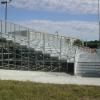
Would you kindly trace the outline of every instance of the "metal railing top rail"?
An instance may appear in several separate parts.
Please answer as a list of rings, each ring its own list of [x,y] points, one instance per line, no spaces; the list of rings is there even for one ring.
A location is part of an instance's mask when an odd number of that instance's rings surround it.
[[[13,25],[14,27],[13,28],[15,28],[17,30],[16,28],[18,28],[19,27],[20,28],[20,31],[22,29],[26,30],[28,32],[32,34],[32,33],[40,33],[40,34],[48,35],[48,36],[54,37],[54,38],[58,38],[58,40],[60,39],[65,39],[64,41],[67,42],[71,43],[73,47],[73,42],[74,42],[74,40],[77,40],[77,38],[67,37],[66,36],[63,36],[58,34],[49,34],[45,32],[39,32],[39,31],[37,31],[30,28],[28,28],[21,25],[20,24],[16,24],[12,22],[6,21],[5,20],[0,20],[1,23],[9,24],[9,25]],[[86,51],[87,48],[86,47],[82,47],[82,46],[74,46],[82,49],[82,50]],[[91,52],[91,49],[89,47],[87,51]],[[13,30],[13,33],[15,30]],[[69,41],[67,41],[68,39]],[[19,31],[19,30],[18,30]],[[59,42],[59,41],[58,41]]]
[[[19,24],[13,23],[15,22],[6,21],[6,23],[13,24],[13,25],[21,27],[27,29],[25,30],[29,30],[31,32],[39,33],[43,34],[47,34],[52,36],[61,37],[68,39],[75,40],[79,38],[69,37],[63,35],[57,34],[59,35],[55,34],[50,33],[52,34],[45,32],[41,32],[28,27],[26,27],[18,23]],[[5,22],[5,20],[1,20],[0,18],[0,22]]]

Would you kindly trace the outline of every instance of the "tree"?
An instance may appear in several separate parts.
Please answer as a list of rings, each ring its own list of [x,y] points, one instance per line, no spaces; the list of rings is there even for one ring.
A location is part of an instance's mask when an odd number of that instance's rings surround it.
[[[79,39],[78,39],[74,41],[73,45],[82,46],[83,44],[81,40]]]

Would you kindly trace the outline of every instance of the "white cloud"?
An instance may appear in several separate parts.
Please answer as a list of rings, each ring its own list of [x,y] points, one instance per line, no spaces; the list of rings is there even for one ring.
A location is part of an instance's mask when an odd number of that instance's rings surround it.
[[[57,21],[53,22],[55,21],[45,20],[29,20],[31,21],[19,22],[19,23],[25,26],[29,27],[38,31],[52,33],[52,34],[56,34],[56,32],[57,30],[60,35],[64,35],[70,37],[68,36],[73,37],[74,37],[86,40],[91,40],[91,39],[95,40],[93,39],[98,39],[98,23],[94,22],[77,21],[65,21],[67,22],[61,21]]]
[[[92,14],[96,14],[97,12],[98,0],[13,0],[12,3],[12,5],[18,7],[25,8],[33,10],[38,9],[36,10],[41,10],[54,11],[67,12],[78,13],[85,14],[89,13]]]

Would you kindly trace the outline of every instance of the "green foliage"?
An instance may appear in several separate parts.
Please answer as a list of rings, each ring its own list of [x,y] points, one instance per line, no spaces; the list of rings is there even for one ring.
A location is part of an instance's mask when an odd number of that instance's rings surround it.
[[[91,48],[98,48],[100,45],[100,41],[94,40],[96,41],[86,41],[85,40],[84,45]]]
[[[100,87],[92,86],[86,86],[70,85],[60,85],[46,84],[34,83],[30,82],[26,82],[10,81],[0,81],[0,100],[100,100]]]
[[[79,39],[78,39],[74,41],[73,45],[81,46],[85,45],[84,46],[91,48],[96,48],[100,47],[100,41],[95,40],[93,41],[85,41],[83,42]]]
[[[79,39],[78,39],[74,41],[73,45],[82,46],[83,44],[81,40]]]

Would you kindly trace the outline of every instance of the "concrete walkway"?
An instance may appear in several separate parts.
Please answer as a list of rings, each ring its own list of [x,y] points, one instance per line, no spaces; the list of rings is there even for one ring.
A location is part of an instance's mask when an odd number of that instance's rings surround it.
[[[0,70],[0,80],[13,80],[26,81],[30,81],[42,83],[46,83],[59,84],[70,84],[85,85],[93,85],[100,86],[100,78],[87,78],[79,77],[71,76],[67,74],[63,73],[59,73],[45,72],[28,71],[23,71],[7,70]]]

